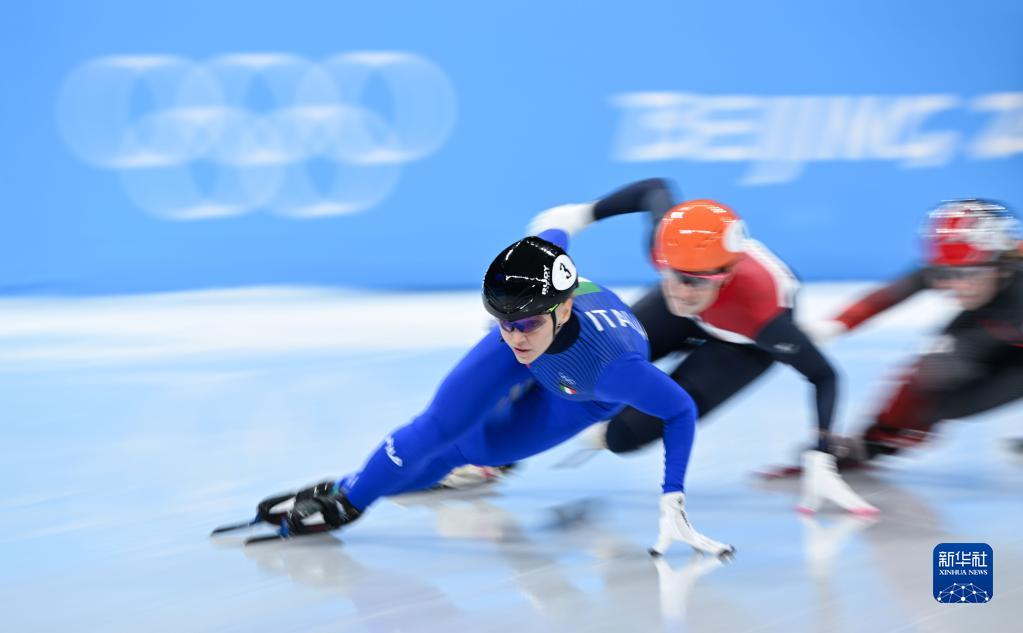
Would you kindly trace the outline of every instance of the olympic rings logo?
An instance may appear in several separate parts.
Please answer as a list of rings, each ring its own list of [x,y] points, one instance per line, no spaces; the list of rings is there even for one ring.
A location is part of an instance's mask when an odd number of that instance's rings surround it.
[[[363,52],[337,55],[317,63],[286,54],[230,54],[199,63],[174,56],[119,56],[94,59],[75,69],[61,86],[56,117],[63,138],[77,156],[91,165],[117,171],[128,197],[141,208],[162,218],[182,220],[235,216],[261,208],[295,219],[355,213],[377,205],[395,190],[401,165],[420,160],[439,150],[453,129],[456,115],[455,90],[445,73],[432,62],[415,55],[397,52]]]

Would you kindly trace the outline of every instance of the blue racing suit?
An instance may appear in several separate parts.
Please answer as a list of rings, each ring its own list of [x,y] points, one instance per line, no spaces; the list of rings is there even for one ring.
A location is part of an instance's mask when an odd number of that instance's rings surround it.
[[[529,366],[518,363],[495,326],[447,375],[427,409],[406,425],[394,430],[371,456],[361,471],[344,482],[349,502],[362,511],[380,497],[422,489],[435,484],[452,469],[467,464],[498,466],[512,463],[537,454],[563,442],[594,423],[609,419],[627,405],[664,420],[665,466],[663,492],[682,491],[694,435],[696,411],[694,402],[682,387],[650,363],[646,333],[634,315],[615,294],[593,282],[582,279],[573,299],[572,316],[561,326],[550,348]],[[568,238],[562,231],[550,230],[539,236],[565,247]],[[523,392],[517,398],[508,397],[515,392]]]

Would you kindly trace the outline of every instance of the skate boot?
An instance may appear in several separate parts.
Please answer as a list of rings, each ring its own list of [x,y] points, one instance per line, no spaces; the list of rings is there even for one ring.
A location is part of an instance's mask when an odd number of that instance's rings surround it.
[[[819,450],[810,450],[803,453],[802,494],[797,510],[806,513],[816,512],[826,500],[830,500],[842,508],[854,514],[865,516],[875,515],[879,512],[877,508],[867,502],[848,485],[837,472],[835,456]]]
[[[484,485],[497,483],[501,481],[516,468],[516,463],[493,467],[487,466],[467,465],[456,468],[447,475],[433,488],[439,490],[462,490],[475,488]]]
[[[271,496],[261,501],[257,506],[257,515],[260,520],[277,525],[281,522],[297,501],[309,499],[317,495],[331,492],[335,487],[336,481],[332,479],[323,481],[297,491],[292,491]]]
[[[358,519],[363,513],[350,503],[343,492],[331,492],[296,500],[294,506],[287,514],[285,520],[287,534],[293,535],[312,534],[337,529]]]
[[[716,556],[726,556],[734,554],[735,550],[733,546],[708,538],[697,531],[689,521],[685,508],[685,495],[681,492],[663,493],[660,502],[659,536],[656,543],[649,551],[651,555],[660,556],[665,553],[674,540],[681,541],[689,545],[696,551]]]

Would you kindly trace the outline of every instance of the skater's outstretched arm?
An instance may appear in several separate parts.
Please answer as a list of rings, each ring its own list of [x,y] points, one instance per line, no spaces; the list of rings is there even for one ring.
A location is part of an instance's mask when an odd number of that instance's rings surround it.
[[[795,323],[792,318],[791,310],[785,310],[773,319],[760,331],[755,340],[756,345],[770,354],[775,360],[790,365],[800,373],[815,387],[816,418],[819,433],[818,450],[827,450],[827,437],[830,432],[836,404],[838,379],[835,371],[830,363],[813,342]]]
[[[684,481],[694,436],[697,411],[694,401],[686,391],[667,375],[639,355],[629,355],[609,365],[601,376],[597,386],[597,394],[602,400],[626,404],[664,421],[665,468],[662,488],[665,493],[684,491]]]
[[[593,204],[593,213],[595,221],[618,215],[644,211],[650,213],[652,218],[656,223],[674,204],[675,197],[667,180],[659,178],[652,178],[635,182],[625,186],[600,199]]]
[[[598,383],[597,395],[609,402],[621,402],[664,420],[665,467],[661,498],[658,537],[650,552],[655,555],[663,555],[673,541],[681,541],[699,551],[714,555],[726,555],[734,552],[734,547],[707,537],[696,530],[687,515],[684,488],[684,481],[695,431],[696,407],[688,393],[668,376],[639,355],[629,355],[609,364]]]
[[[819,321],[810,322],[803,325],[806,332],[818,345],[826,344],[833,338],[857,327],[866,321],[900,303],[928,287],[926,276],[926,269],[919,268],[859,298],[836,316]]]
[[[581,230],[591,223],[618,215],[640,212],[650,213],[651,226],[655,226],[669,209],[674,206],[676,198],[667,180],[659,178],[651,178],[629,184],[594,202],[566,204],[547,209],[533,218],[529,226],[529,231],[532,235],[551,228],[561,229],[571,235]]]

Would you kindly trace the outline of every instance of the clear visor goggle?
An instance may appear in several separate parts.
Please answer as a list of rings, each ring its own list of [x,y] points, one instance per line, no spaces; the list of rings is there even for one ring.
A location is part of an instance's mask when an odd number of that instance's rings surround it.
[[[996,267],[984,265],[982,266],[933,266],[927,272],[928,279],[932,282],[942,282],[968,280],[976,278],[987,274],[996,269]]]
[[[669,268],[662,268],[662,277],[692,288],[704,288],[715,285],[728,278],[731,274],[731,269],[727,268],[697,273],[681,271]]]
[[[498,324],[500,328],[506,332],[510,333],[516,330],[526,334],[536,331],[549,320],[549,316],[560,304],[552,307],[542,314],[511,321],[507,320],[498,319]]]

